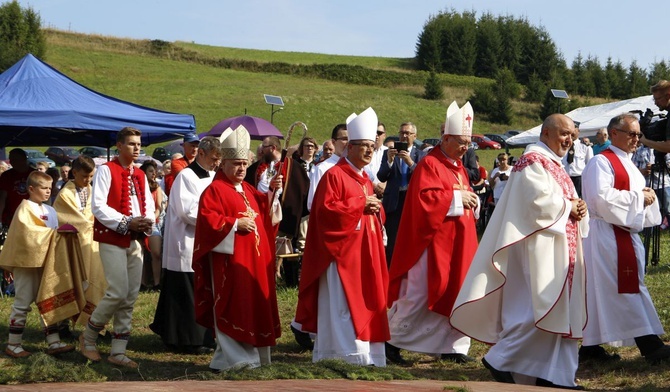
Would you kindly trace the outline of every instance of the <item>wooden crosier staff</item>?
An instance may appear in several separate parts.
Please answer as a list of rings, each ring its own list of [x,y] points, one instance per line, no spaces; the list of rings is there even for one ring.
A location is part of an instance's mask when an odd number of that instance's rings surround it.
[[[285,141],[284,149],[282,150],[282,154],[279,165],[278,174],[282,174],[287,156],[287,152],[290,145],[290,142],[294,128],[300,125],[303,129],[303,139],[306,135],[308,130],[307,125],[300,121],[296,121],[289,127]],[[289,181],[288,177],[289,173],[287,171],[284,181],[284,185]],[[283,202],[286,194],[285,191],[282,195],[282,202]]]

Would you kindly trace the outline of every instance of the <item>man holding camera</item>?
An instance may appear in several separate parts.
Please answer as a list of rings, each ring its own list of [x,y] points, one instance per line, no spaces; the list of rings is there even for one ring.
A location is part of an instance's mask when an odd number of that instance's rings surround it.
[[[670,81],[664,80],[660,80],[658,83],[651,87],[651,92],[653,96],[654,102],[660,110],[670,110]],[[645,133],[640,139],[641,143],[657,151],[666,153],[670,153],[670,123],[666,119],[665,124],[665,137],[663,141],[657,141],[648,139]]]
[[[400,220],[409,183],[413,172],[423,153],[414,145],[417,134],[416,126],[410,122],[401,123],[399,131],[399,141],[394,143],[394,147],[385,151],[382,159],[381,166],[377,174],[377,179],[381,182],[387,182],[382,201],[386,216],[386,222],[384,226],[386,230],[387,239],[386,252],[386,260],[390,265]]]

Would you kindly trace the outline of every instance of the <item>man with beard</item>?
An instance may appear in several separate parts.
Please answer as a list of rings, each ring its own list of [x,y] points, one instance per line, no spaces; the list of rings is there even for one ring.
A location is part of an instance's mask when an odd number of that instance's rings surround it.
[[[544,386],[556,386],[568,389],[584,389],[574,383],[578,364],[578,341],[586,324],[586,277],[581,245],[581,237],[588,235],[586,203],[578,198],[572,182],[562,166],[561,159],[571,146],[575,123],[565,115],[553,114],[543,122],[539,143],[529,146],[515,165],[506,187],[486,229],[457,298],[450,319],[452,326],[473,338],[493,345],[482,360],[496,381]]]
[[[262,157],[248,168],[244,180],[263,193],[268,193],[270,189],[270,183],[277,173],[283,176],[282,193],[276,193],[275,197],[281,201],[282,219],[279,225],[279,236],[285,236],[292,240],[298,237],[301,217],[304,213],[304,208],[309,187],[309,180],[307,173],[297,161],[289,156],[283,157],[279,139],[275,135],[263,139],[261,146]]]
[[[317,188],[311,210],[295,321],[301,324],[303,331],[316,333],[313,355],[314,362],[326,359],[341,359],[349,363],[363,365],[385,366],[384,342],[390,338],[386,313],[386,293],[388,281],[381,228],[383,216],[380,200],[374,195],[373,186],[364,169],[372,157],[378,118],[371,107],[357,116],[352,113],[347,122],[347,128],[352,140],[347,147],[347,158],[341,158],[337,164],[325,173]]]

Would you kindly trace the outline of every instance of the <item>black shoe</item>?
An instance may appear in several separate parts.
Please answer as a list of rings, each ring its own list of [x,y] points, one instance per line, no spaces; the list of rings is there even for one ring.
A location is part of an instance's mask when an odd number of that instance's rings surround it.
[[[408,365],[407,361],[401,356],[400,352],[400,348],[397,347],[387,342],[385,344],[385,354],[388,361],[400,365]]]
[[[579,362],[581,362],[589,360],[601,362],[610,362],[617,361],[621,359],[618,354],[609,354],[602,346],[598,345],[593,345],[589,346],[581,346],[579,350]]]
[[[538,377],[536,381],[536,386],[548,387],[560,389],[575,390],[585,390],[585,388],[584,387],[579,385],[575,386],[564,386],[555,384],[547,380]]]
[[[651,353],[647,354],[645,358],[648,362],[654,365],[661,363],[661,362],[670,360],[670,346],[666,345],[663,345]]]
[[[78,336],[74,335],[68,325],[66,327],[59,329],[58,332],[61,341],[71,341],[73,342],[78,340]]]
[[[453,362],[458,364],[462,364],[475,362],[475,359],[471,357],[464,354],[456,353],[452,353],[448,354],[441,354],[441,360],[444,360]]]
[[[303,348],[309,350],[313,350],[314,344],[309,334],[301,331],[297,329],[292,325],[291,326],[291,331],[293,332],[296,342]]]
[[[490,371],[495,381],[503,383],[510,383],[514,384],[515,383],[513,378],[511,372],[504,371],[500,371],[496,369],[487,362],[485,358],[482,358],[482,362],[485,367]]]

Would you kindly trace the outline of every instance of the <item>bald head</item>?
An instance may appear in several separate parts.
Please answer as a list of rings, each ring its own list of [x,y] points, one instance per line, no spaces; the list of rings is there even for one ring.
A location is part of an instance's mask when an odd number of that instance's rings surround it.
[[[552,114],[546,118],[542,125],[540,140],[542,142],[550,148],[554,153],[560,157],[564,156],[572,145],[572,136],[575,131],[575,128],[573,120],[562,114]]]

